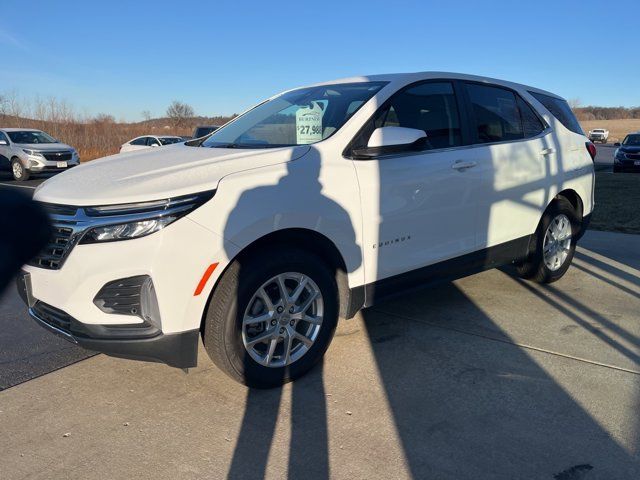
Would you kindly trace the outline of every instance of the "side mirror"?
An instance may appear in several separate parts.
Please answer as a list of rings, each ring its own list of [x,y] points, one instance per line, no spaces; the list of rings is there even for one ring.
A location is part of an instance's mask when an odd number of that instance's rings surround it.
[[[150,146],[152,147],[158,147],[159,145],[155,143]]]
[[[615,142],[614,145],[616,147],[620,147],[621,145],[621,143],[619,142]]]
[[[0,145],[8,145],[8,144],[7,140],[1,139],[0,140]]]
[[[381,155],[422,150],[427,141],[427,135],[423,130],[401,127],[382,127],[375,129],[369,140],[366,148],[354,150],[354,157],[363,159],[374,158]]]

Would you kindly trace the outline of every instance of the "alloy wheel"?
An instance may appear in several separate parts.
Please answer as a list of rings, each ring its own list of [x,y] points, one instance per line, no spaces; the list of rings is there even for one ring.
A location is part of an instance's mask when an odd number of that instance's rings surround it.
[[[543,256],[545,264],[549,270],[556,271],[561,268],[568,256],[571,248],[572,234],[571,222],[565,214],[559,214],[553,218],[546,231],[543,244]]]
[[[323,322],[324,306],[322,294],[316,283],[306,275],[296,272],[286,272],[273,277],[263,284],[253,295],[249,302],[242,319],[242,339],[246,350],[254,361],[264,366],[274,368],[287,366],[297,361],[308,352],[318,337]]]

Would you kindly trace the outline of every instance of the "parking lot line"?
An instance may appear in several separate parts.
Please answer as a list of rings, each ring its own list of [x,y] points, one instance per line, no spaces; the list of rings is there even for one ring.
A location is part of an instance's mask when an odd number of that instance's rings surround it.
[[[5,186],[23,188],[34,189],[37,187],[33,186],[17,185],[9,183],[0,182],[0,185],[4,185]]]

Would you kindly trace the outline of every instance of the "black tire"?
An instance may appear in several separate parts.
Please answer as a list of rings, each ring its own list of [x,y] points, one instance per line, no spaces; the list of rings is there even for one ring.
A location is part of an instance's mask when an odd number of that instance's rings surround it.
[[[544,213],[536,231],[531,240],[531,247],[528,259],[517,265],[517,272],[520,277],[526,279],[539,283],[551,283],[560,279],[567,271],[574,255],[577,239],[580,232],[582,221],[572,204],[565,197],[557,197]],[[568,254],[562,265],[556,270],[549,269],[545,263],[543,257],[543,245],[545,234],[550,224],[554,218],[562,213],[567,216],[571,224],[572,237]]]
[[[339,298],[335,272],[331,271],[321,258],[297,247],[273,247],[266,251],[262,250],[257,254],[243,256],[238,260],[234,260],[225,271],[210,299],[204,321],[203,341],[208,354],[214,363],[231,378],[249,387],[264,388],[276,387],[300,377],[312,368],[323,356],[333,337],[338,320]],[[272,277],[285,272],[297,272],[308,276],[318,287],[322,296],[324,307],[323,321],[314,343],[302,357],[285,367],[268,367],[260,364],[251,357],[245,348],[242,338],[242,322],[244,313],[255,292]]]
[[[621,167],[619,167],[614,165],[613,170],[614,173],[620,173],[622,171]]]
[[[26,169],[18,157],[13,157],[11,161],[11,170],[13,177],[16,181],[27,181],[30,177],[30,172]],[[14,170],[18,170],[22,173],[20,175],[16,175],[16,171]],[[16,165],[16,167],[13,166]]]

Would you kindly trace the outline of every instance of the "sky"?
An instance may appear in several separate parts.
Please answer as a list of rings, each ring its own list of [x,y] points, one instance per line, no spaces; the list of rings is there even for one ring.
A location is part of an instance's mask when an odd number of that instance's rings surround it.
[[[586,105],[615,106],[640,106],[640,17],[637,0],[611,1],[514,0],[510,1],[377,1],[321,0],[309,1],[216,1],[204,2],[132,1],[124,2],[2,0],[0,23],[0,47],[1,51],[0,94],[11,91],[25,99],[54,97],[69,103],[80,113],[87,115],[105,113],[130,122],[140,120],[145,109],[155,117],[163,115],[172,99],[189,103],[199,115],[210,116],[238,113],[272,94],[297,86],[349,76],[431,70],[460,72],[505,79],[542,88]]]

